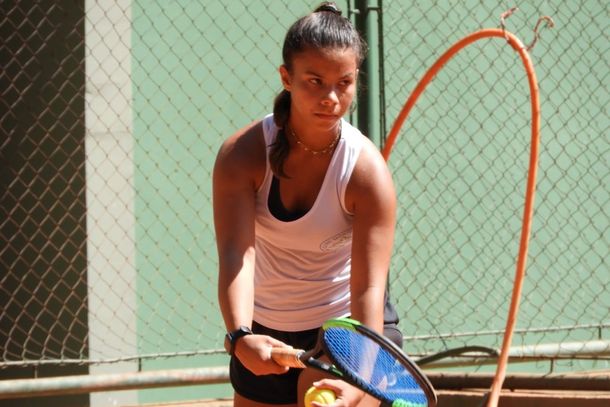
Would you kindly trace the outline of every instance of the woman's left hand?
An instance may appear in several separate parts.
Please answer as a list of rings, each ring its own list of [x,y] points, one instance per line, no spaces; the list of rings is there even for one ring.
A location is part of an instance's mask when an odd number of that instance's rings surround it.
[[[311,403],[311,407],[356,407],[365,395],[363,391],[341,380],[335,379],[327,379],[325,378],[313,383],[313,386],[319,389],[327,389],[333,391],[337,397],[333,404],[320,404],[316,402]]]

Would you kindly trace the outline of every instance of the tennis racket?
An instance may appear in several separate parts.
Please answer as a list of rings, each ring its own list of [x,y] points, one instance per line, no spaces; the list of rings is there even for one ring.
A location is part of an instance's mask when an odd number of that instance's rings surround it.
[[[435,407],[437,403],[436,395],[431,384],[414,362],[395,344],[357,321],[349,318],[337,318],[325,322],[321,328],[316,346],[310,351],[288,348],[272,348],[271,357],[280,365],[296,368],[313,367],[354,385],[382,402],[382,406],[401,407]],[[323,354],[329,357],[332,364],[319,359]]]

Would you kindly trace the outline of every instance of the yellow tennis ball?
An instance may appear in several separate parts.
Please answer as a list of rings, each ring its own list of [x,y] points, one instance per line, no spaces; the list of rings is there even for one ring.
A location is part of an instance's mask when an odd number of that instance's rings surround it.
[[[326,389],[319,389],[313,386],[307,390],[304,397],[304,401],[305,407],[311,407],[311,403],[315,401],[316,402],[323,405],[329,405],[333,403],[336,399],[336,395],[332,390]]]

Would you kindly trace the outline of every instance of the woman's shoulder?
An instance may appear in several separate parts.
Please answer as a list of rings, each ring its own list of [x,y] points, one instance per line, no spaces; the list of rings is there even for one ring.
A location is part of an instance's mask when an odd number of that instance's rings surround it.
[[[223,142],[218,152],[216,160],[216,167],[225,168],[227,169],[232,168],[232,173],[239,168],[241,172],[254,174],[265,170],[266,160],[265,145],[263,131],[263,120],[259,120],[251,123],[234,133]]]
[[[263,120],[259,120],[251,123],[237,131],[227,138],[222,144],[219,151],[219,155],[239,155],[237,156],[254,154],[258,150],[262,148],[264,152]]]
[[[384,159],[378,147],[368,138],[360,133],[359,135],[361,138],[360,142],[362,146],[360,153],[350,180],[350,184],[352,188],[364,192],[377,188],[381,185],[388,186],[392,184],[391,175],[387,163]]]
[[[349,140],[356,146],[366,151],[367,154],[372,154],[372,158],[378,158],[377,153],[381,157],[379,150],[375,144],[356,127],[347,121],[343,120],[342,124]]]
[[[375,165],[384,167],[386,163],[378,147],[366,136],[357,128],[346,122],[349,133],[349,138],[354,145],[358,147],[360,152],[358,162],[360,166],[365,165]]]

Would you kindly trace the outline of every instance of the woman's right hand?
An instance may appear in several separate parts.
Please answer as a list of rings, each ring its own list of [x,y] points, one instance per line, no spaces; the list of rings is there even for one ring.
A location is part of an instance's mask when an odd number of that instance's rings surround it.
[[[278,364],[271,358],[271,348],[276,347],[292,348],[290,346],[272,337],[265,335],[252,334],[241,337],[237,342],[235,346],[235,355],[246,368],[256,375],[277,374],[282,374],[287,372],[289,368]]]

